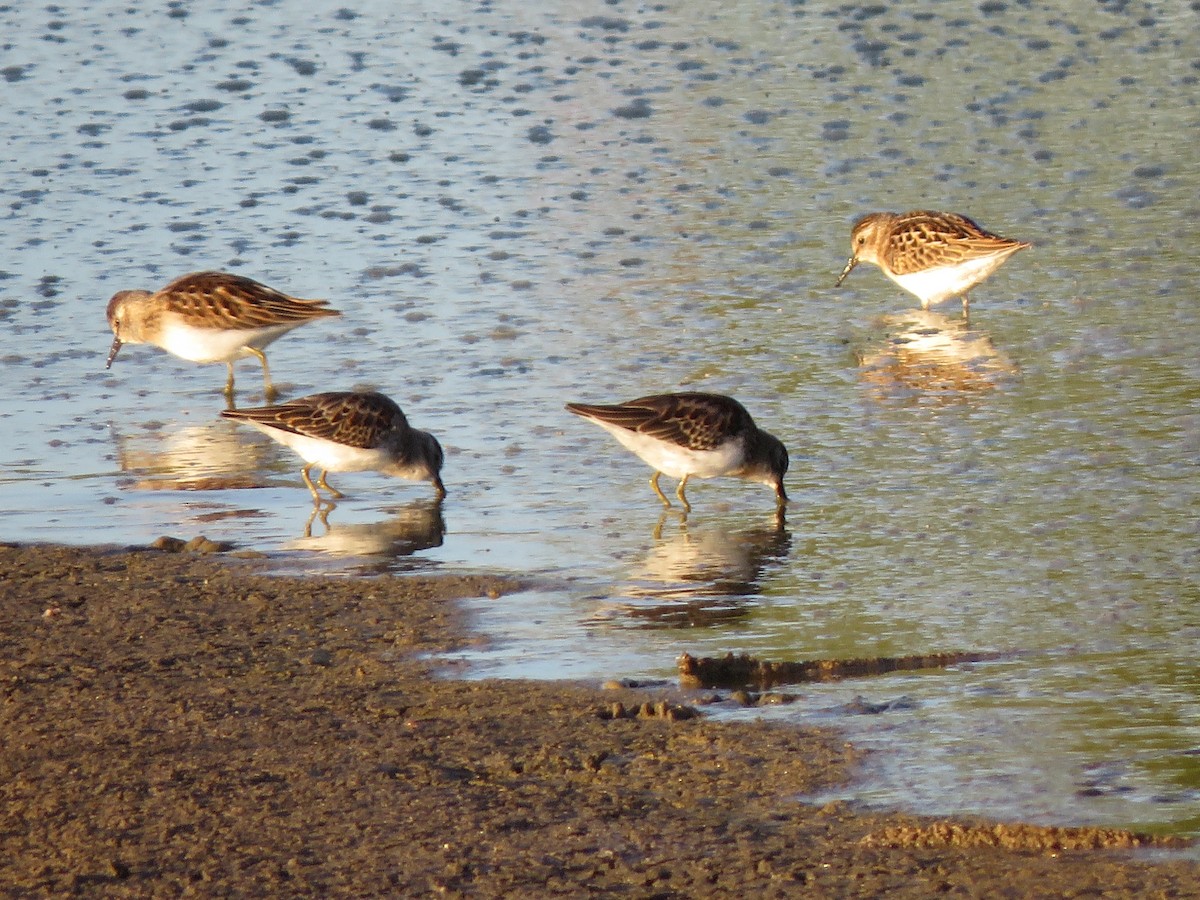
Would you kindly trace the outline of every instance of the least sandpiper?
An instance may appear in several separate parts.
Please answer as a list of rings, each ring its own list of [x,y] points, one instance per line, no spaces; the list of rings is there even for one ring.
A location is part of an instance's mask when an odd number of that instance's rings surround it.
[[[321,486],[338,498],[345,496],[326,481],[328,471],[376,471],[406,479],[431,481],[439,497],[446,495],[440,475],[444,453],[437,440],[429,433],[412,428],[398,405],[386,396],[375,392],[327,392],[300,398],[277,405],[257,408],[223,410],[221,416],[249,424],[298,453],[306,461],[301,474],[316,503],[322,502],[316,487]],[[315,466],[322,470],[316,485],[310,475]]]
[[[968,311],[968,291],[983,281],[1015,252],[1030,247],[1030,243],[1004,238],[986,231],[969,218],[952,213],[917,210],[901,214],[885,212],[872,213],[861,218],[852,228],[852,254],[837,281],[838,287],[859,262],[874,263],[894,282],[920,299],[923,308],[961,295],[964,313]]]
[[[671,504],[657,483],[661,473],[680,480],[676,493],[686,511],[691,509],[684,492],[690,477],[706,478],[729,475],[769,485],[775,490],[778,507],[782,508],[787,502],[783,479],[788,467],[788,451],[777,438],[759,429],[746,409],[737,401],[727,396],[695,392],[648,396],[617,405],[566,404],[569,411],[592,421],[609,432],[623,445],[656,470],[649,483],[666,506]]]
[[[182,276],[158,291],[130,290],[116,293],[107,305],[107,318],[115,336],[105,366],[109,369],[123,343],[149,343],[183,359],[201,363],[224,362],[229,366],[225,394],[232,397],[234,381],[233,360],[254,355],[263,367],[266,400],[276,396],[263,348],[292,329],[318,318],[341,315],[339,311],[326,307],[327,301],[294,298],[246,277],[218,272],[199,272]]]

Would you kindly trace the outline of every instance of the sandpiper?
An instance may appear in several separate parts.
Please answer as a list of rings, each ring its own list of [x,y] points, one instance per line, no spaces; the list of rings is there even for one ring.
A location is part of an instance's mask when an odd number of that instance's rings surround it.
[[[375,471],[411,480],[427,480],[433,484],[439,498],[446,494],[440,475],[443,462],[443,450],[432,434],[412,428],[398,404],[378,392],[325,392],[266,407],[222,410],[221,416],[251,425],[299,454],[305,461],[302,476],[316,503],[321,502],[318,485],[337,498],[345,496],[326,482],[328,471]],[[322,470],[315,485],[309,472],[316,466]]]
[[[900,214],[881,212],[868,214],[856,222],[852,230],[852,254],[837,281],[838,287],[859,262],[874,263],[891,280],[920,299],[923,308],[961,295],[964,313],[968,313],[968,291],[983,281],[1015,252],[1030,247],[1030,243],[1001,237],[985,230],[969,218],[953,213],[918,210]]]
[[[157,291],[131,290],[116,292],[107,305],[107,318],[115,336],[105,366],[109,369],[123,343],[150,343],[186,360],[197,362],[226,362],[229,372],[224,394],[232,397],[234,381],[233,360],[251,355],[259,359],[263,368],[266,400],[276,396],[263,348],[291,330],[317,318],[341,315],[339,311],[327,307],[327,301],[294,298],[246,277],[211,271],[186,274]]]
[[[766,484],[775,490],[777,505],[781,510],[787,501],[783,480],[788,467],[788,451],[777,438],[759,429],[748,412],[738,401],[723,395],[695,392],[682,392],[648,396],[615,405],[567,404],[566,409],[601,426],[655,470],[650,484],[665,506],[672,505],[657,483],[661,473],[680,480],[676,493],[686,512],[691,508],[684,494],[689,477],[708,478],[728,475]]]

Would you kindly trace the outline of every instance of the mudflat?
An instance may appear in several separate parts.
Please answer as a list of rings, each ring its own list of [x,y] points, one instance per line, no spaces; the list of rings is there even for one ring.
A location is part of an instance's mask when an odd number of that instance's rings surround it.
[[[636,897],[813,896],[1200,897],[1200,866],[1181,857],[1149,861],[1132,852],[1150,840],[1126,832],[940,820],[804,803],[804,795],[852,778],[858,753],[831,732],[716,721],[694,713],[681,692],[524,681],[462,681],[449,678],[437,655],[474,639],[456,601],[469,596],[503,597],[521,586],[510,578],[484,576],[301,578],[264,575],[253,560],[158,550],[0,545],[0,881],[6,895],[417,896],[527,897],[612,895]]]

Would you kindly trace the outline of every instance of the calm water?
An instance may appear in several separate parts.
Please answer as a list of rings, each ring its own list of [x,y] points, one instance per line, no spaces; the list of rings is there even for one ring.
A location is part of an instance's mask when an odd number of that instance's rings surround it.
[[[476,606],[489,646],[465,658],[477,676],[671,676],[676,654],[745,651],[776,659],[990,650],[1021,651],[1009,661],[803,689],[801,703],[752,714],[837,724],[874,753],[853,798],[914,809],[1200,834],[1200,471],[1200,305],[1197,301],[1200,23],[1196,5],[1075,2],[1053,11],[1017,3],[882,5],[746,2],[379,3],[222,5],[146,4],[134,0],[73,11],[34,3],[2,6],[0,309],[3,374],[0,539],[130,543],[199,534],[273,552],[295,571],[501,570],[536,575],[542,589]],[[291,454],[220,419],[224,367],[187,365],[150,348],[129,346],[106,373],[108,296],[206,267],[236,270],[302,296],[330,298],[346,317],[312,325],[271,347],[272,370],[284,395],[371,385],[387,392],[446,445],[448,500],[437,509],[426,486],[355,474],[334,481],[352,495],[305,536],[310,504]],[[779,529],[767,488],[723,482],[695,484],[689,521],[662,514],[642,464],[561,407],[566,400],[610,401],[681,387],[733,393],[792,450],[791,510]],[[864,211],[948,207],[1033,244],[975,292],[969,327],[952,303],[928,314],[868,266],[831,288],[848,252],[848,225]],[[249,361],[238,365],[239,403],[260,401],[261,376]],[[852,715],[855,696],[889,711]]]

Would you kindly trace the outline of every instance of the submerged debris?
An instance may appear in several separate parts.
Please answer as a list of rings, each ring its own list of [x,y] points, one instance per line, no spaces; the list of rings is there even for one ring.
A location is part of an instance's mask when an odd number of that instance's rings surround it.
[[[949,652],[898,657],[877,657],[854,659],[834,659],[793,662],[759,660],[744,654],[735,656],[732,652],[720,658],[708,657],[696,658],[684,652],[677,661],[681,684],[686,687],[721,687],[734,688],[750,686],[762,689],[781,684],[832,681],[852,677],[882,674],[895,671],[942,668],[958,664],[1010,658],[1013,652]]]

